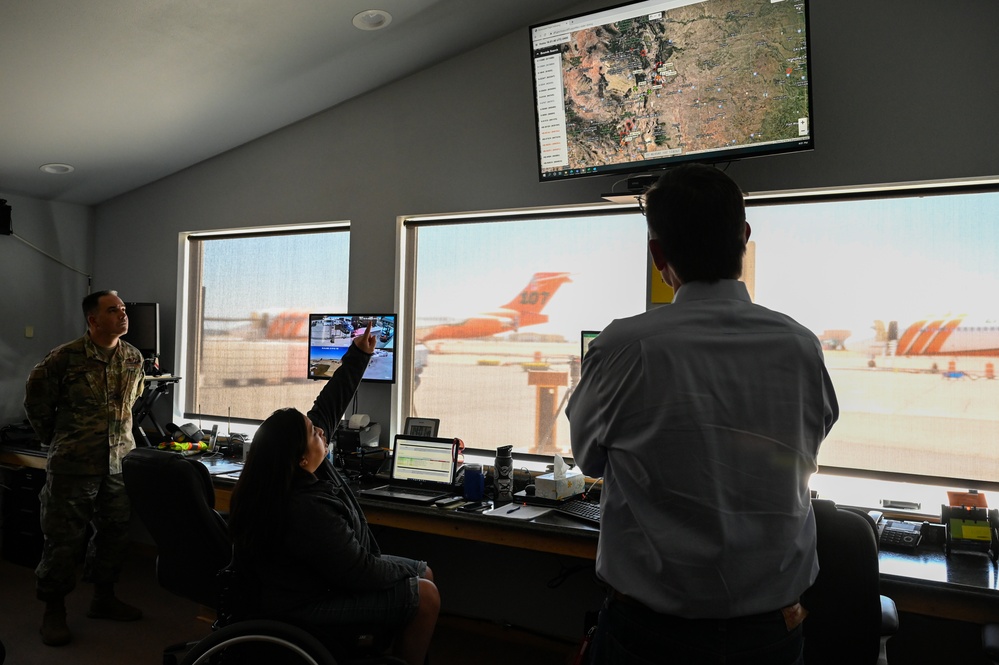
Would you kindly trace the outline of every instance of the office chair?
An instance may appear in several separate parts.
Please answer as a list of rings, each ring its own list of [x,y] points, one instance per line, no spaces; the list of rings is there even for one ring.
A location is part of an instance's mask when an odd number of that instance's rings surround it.
[[[231,548],[225,520],[214,508],[214,490],[208,469],[195,459],[185,457],[179,453],[151,448],[136,448],[123,459],[122,469],[125,486],[134,510],[152,537],[157,547],[156,570],[157,582],[166,590],[210,608],[217,608],[218,587],[216,579],[218,571],[228,565],[231,558]]]
[[[803,595],[802,602],[809,614],[803,625],[805,662],[811,665],[852,663],[858,665],[886,662],[884,642],[898,630],[897,608],[891,599],[881,595],[876,527],[873,520],[866,514],[836,506],[833,501],[814,499],[812,503],[817,528],[817,548],[820,572],[813,586]]]
[[[993,665],[999,665],[999,624],[993,623],[982,625],[982,642],[985,655]]]
[[[217,611],[228,593],[227,576],[219,574],[230,564],[232,549],[225,520],[214,508],[214,490],[208,469],[197,460],[174,452],[149,448],[137,448],[124,457],[122,466],[125,485],[134,509],[157,545],[156,573],[158,583],[166,590]],[[241,652],[226,662],[250,662],[249,651],[253,662],[302,662],[311,665],[335,665],[334,650],[340,655],[356,655],[352,644],[345,643],[343,634],[336,635],[337,644],[325,643],[306,630],[274,618],[242,616],[230,607],[218,617],[232,622],[216,621],[213,633],[199,642],[168,647],[164,654],[164,665],[175,663],[182,654],[186,664],[218,662],[222,652]],[[402,663],[398,659],[380,655],[359,662],[370,663]]]

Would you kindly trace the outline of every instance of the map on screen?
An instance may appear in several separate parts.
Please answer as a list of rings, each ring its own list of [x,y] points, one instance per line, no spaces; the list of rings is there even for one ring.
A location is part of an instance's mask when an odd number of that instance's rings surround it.
[[[788,0],[711,0],[693,3],[675,2],[642,2],[537,28],[533,31],[542,177],[595,173],[620,167],[697,159],[719,159],[800,147],[811,139],[805,3]]]

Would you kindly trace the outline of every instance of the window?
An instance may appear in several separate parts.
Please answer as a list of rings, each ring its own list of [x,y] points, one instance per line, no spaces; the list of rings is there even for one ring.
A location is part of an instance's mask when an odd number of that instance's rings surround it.
[[[568,396],[578,377],[582,330],[600,330],[612,320],[645,311],[649,278],[646,220],[636,211],[605,210],[598,214],[534,214],[501,219],[407,220],[409,321],[405,334],[410,350],[409,376],[401,408],[403,416],[440,419],[439,435],[461,437],[469,448],[491,449],[511,443],[517,452],[570,455],[568,422],[564,411]]]
[[[752,199],[747,213],[755,247],[754,285],[756,302],[790,315],[819,336],[841,408],[840,419],[820,449],[819,466],[861,475],[982,488],[999,483],[999,458],[995,453],[999,419],[999,382],[994,379],[999,353],[999,338],[994,328],[999,319],[994,303],[999,284],[999,191],[982,191],[982,187],[955,187],[909,191],[869,191],[848,197],[821,195],[788,203],[764,194]]]
[[[292,230],[225,234],[192,234],[187,237],[186,294],[181,358],[187,358],[183,386],[185,417],[261,421],[277,408],[292,406],[307,411],[319,390],[317,384],[306,379],[308,352],[308,314],[313,311],[346,311],[348,277],[349,233],[345,224]]]
[[[753,231],[743,276],[756,303],[791,315],[819,337],[840,404],[841,417],[820,450],[821,470],[885,481],[999,489],[999,456],[995,455],[999,397],[999,313],[993,305],[999,286],[999,185],[992,180],[964,183],[930,183],[864,190],[757,194],[747,198],[747,216]],[[649,280],[644,219],[639,214],[589,210],[586,215],[542,215],[529,218],[407,220],[406,311],[410,341],[409,377],[400,407],[402,415],[440,418],[440,435],[462,437],[468,447],[486,449],[512,443],[519,452],[569,454],[569,432],[563,409],[577,377],[581,330],[599,330],[612,320],[644,311]],[[566,274],[570,278],[547,291],[526,286],[534,277]],[[533,299],[545,307],[527,310]]]

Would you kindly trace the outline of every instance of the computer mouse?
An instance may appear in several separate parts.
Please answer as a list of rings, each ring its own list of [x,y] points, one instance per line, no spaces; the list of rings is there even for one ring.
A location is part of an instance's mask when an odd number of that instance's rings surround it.
[[[536,488],[534,484],[527,484],[524,489],[525,495],[530,496],[534,496]]]

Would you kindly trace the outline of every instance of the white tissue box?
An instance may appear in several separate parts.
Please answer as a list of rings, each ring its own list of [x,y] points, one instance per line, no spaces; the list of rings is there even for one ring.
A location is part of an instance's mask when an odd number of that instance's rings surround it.
[[[553,472],[540,475],[535,478],[535,495],[547,499],[564,499],[584,492],[585,484],[585,478],[581,471],[575,467],[566,470],[565,477],[556,479]]]

